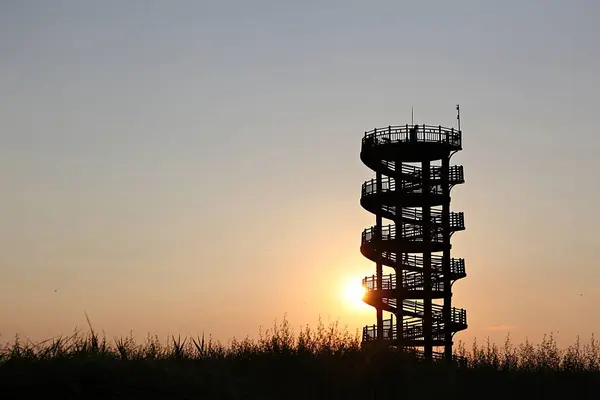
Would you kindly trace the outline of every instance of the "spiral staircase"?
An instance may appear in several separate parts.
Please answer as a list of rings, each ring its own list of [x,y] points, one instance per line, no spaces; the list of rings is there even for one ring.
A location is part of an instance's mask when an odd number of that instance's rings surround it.
[[[363,301],[377,309],[377,323],[363,328],[363,341],[365,345],[377,342],[408,349],[418,349],[425,359],[452,357],[452,339],[455,333],[467,328],[466,311],[452,306],[452,285],[458,280],[466,277],[464,258],[450,258],[450,238],[454,233],[465,229],[463,212],[450,212],[450,191],[456,185],[464,183],[463,166],[449,166],[451,156],[462,149],[461,132],[452,128],[423,125],[403,125],[377,129],[365,133],[362,142],[361,161],[376,173],[376,177],[362,184],[361,207],[376,216],[376,224],[362,232],[361,253],[376,264],[376,274],[362,279],[366,291]],[[392,268],[394,273],[384,274],[384,268]],[[433,351],[438,347],[444,347],[444,352]],[[391,314],[390,318],[384,318],[383,312]],[[393,222],[384,224],[384,219]]]

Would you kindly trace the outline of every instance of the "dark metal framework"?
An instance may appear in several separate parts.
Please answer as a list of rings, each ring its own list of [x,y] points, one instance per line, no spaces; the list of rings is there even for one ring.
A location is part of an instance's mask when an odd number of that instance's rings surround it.
[[[375,172],[376,177],[362,184],[361,206],[376,216],[376,225],[362,232],[361,253],[376,264],[376,275],[362,279],[366,291],[363,301],[377,309],[377,323],[363,328],[363,344],[381,342],[401,348],[418,350],[426,359],[452,357],[453,334],[467,328],[466,310],[452,307],[452,285],[457,280],[466,277],[464,259],[450,258],[452,233],[465,229],[463,212],[450,212],[450,191],[454,185],[464,183],[463,166],[450,166],[450,156],[462,149],[461,130],[439,126],[417,125],[404,125],[375,129],[364,134],[360,156],[363,163]],[[393,268],[393,273],[384,274],[384,267]],[[391,313],[390,318],[384,319],[383,312]],[[433,350],[443,346],[443,353]],[[384,219],[389,220],[392,224],[384,224]]]

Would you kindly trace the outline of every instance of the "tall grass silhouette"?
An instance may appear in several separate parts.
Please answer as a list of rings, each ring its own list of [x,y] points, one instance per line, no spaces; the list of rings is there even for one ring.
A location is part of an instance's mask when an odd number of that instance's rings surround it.
[[[481,345],[475,340],[468,350],[464,343],[457,343],[454,362],[439,361],[428,363],[412,354],[381,347],[361,347],[359,332],[351,333],[336,322],[326,325],[320,320],[315,329],[308,326],[295,333],[286,319],[259,334],[257,339],[232,340],[227,346],[202,335],[195,337],[171,337],[161,342],[157,336],[149,336],[139,344],[132,336],[109,339],[90,328],[87,332],[75,331],[72,335],[35,343],[17,338],[0,350],[0,387],[7,398],[56,394],[64,398],[127,398],[142,396],[146,398],[196,398],[203,395],[212,398],[338,398],[344,399],[415,398],[507,398],[600,398],[600,345],[593,335],[588,343],[582,344],[578,340],[566,349],[559,349],[552,334],[545,336],[540,344],[524,343],[514,346],[509,335],[501,347],[488,341]]]

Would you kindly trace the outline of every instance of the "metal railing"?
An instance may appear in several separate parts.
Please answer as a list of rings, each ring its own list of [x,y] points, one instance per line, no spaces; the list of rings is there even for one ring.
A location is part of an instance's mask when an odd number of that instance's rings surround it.
[[[418,319],[413,319],[409,320],[405,320],[402,324],[403,338],[408,339],[415,339],[423,337],[423,331],[422,320]],[[397,325],[390,319],[383,321],[383,340],[393,340],[397,339]],[[363,328],[363,341],[377,340],[377,325],[369,325],[364,327]],[[439,336],[439,332],[443,332],[443,326],[442,329],[435,329],[437,335]],[[435,336],[434,339],[438,339]]]
[[[403,289],[421,291],[425,290],[425,283],[423,273],[419,272],[402,271],[402,285]],[[397,286],[397,280],[396,273],[382,276],[381,290],[395,290]],[[444,291],[444,284],[442,274],[436,271],[433,271],[431,285],[432,291]],[[362,285],[366,291],[371,291],[378,290],[377,279],[376,275],[366,277],[362,279]]]
[[[396,278],[395,274],[391,274],[382,276],[381,290],[396,290]],[[363,278],[362,283],[363,287],[368,291],[379,290],[377,283],[377,278],[374,274],[373,276]]]
[[[401,253],[400,262],[405,268],[416,269],[420,269],[424,268],[424,265],[422,256],[412,255],[414,254]],[[450,258],[450,268],[451,274],[460,275],[466,275],[465,264],[465,260],[461,258]],[[432,270],[442,274],[443,257],[441,256],[431,255],[431,266]],[[384,260],[388,261],[388,264],[397,264],[397,258],[396,253],[385,251],[381,253]]]
[[[423,174],[421,166],[401,163],[400,176],[401,179],[421,182]],[[454,165],[449,167],[449,183],[452,185],[464,183],[464,170],[462,165]],[[441,180],[442,176],[442,167],[434,165],[430,167],[430,180]],[[382,160],[381,163],[386,169],[395,172],[397,171],[395,161]],[[385,178],[393,179],[393,177],[387,177]]]
[[[441,125],[436,126],[424,125],[406,125],[397,126],[390,126],[383,128],[375,128],[374,130],[365,132],[362,141],[362,146],[376,146],[391,143],[434,143],[445,144],[453,147],[460,148],[462,143],[461,136],[461,131],[453,128],[442,127]]]
[[[422,193],[422,172],[420,167],[402,165],[403,173],[405,175],[404,168],[411,170],[405,173],[413,179],[402,179],[400,186],[400,190],[404,192]],[[439,182],[441,178],[441,167],[432,167],[430,193],[435,194],[442,194],[441,186]],[[457,184],[464,183],[464,174],[462,166],[452,166],[449,170],[449,185],[452,186]],[[361,190],[362,196],[374,195],[379,193],[377,189],[377,182],[374,178],[363,182]],[[388,192],[396,190],[396,180],[392,177],[384,176],[381,181],[382,188],[381,193]]]
[[[392,319],[383,320],[383,339],[386,340],[396,339],[397,335],[397,327]],[[363,328],[363,341],[373,340],[377,340],[377,325],[368,325]],[[403,331],[407,331],[417,325],[421,323],[419,320],[405,320],[402,325],[403,325]]]
[[[388,192],[395,192],[397,188],[396,180],[392,178],[386,177],[383,178],[381,183],[382,187],[380,191],[377,190],[377,183],[376,179],[369,180],[363,183],[361,193],[362,197]],[[401,192],[405,194],[422,194],[423,192],[422,184],[419,182],[401,181],[399,187]],[[431,184],[429,192],[432,195],[442,195],[443,193],[442,186],[439,184]]]
[[[416,272],[402,271],[403,279],[402,283],[404,288],[409,290],[418,291],[425,291],[425,283],[424,274],[420,272]],[[432,271],[431,284],[431,290],[434,291],[440,292],[444,291],[444,283],[442,274],[436,271]]]
[[[465,229],[464,220],[464,212],[450,212],[449,219],[449,227],[452,232]],[[421,208],[414,208],[402,207],[402,218],[405,219],[415,221],[414,223],[422,224],[423,218],[423,213]],[[442,210],[436,209],[430,209],[430,222],[434,225],[442,225],[443,221]],[[382,210],[387,212],[392,215],[396,215],[396,206],[382,206]]]
[[[405,319],[402,324],[403,336],[404,339],[414,339],[423,338],[424,334],[423,324],[423,320],[419,318],[413,318],[411,319]],[[383,340],[393,340],[397,339],[397,327],[393,320],[389,319],[383,321]],[[446,328],[442,319],[432,321],[432,335],[434,340],[443,340]],[[363,332],[362,337],[363,341],[377,340],[377,325],[368,325],[363,327]],[[454,331],[458,330],[466,326],[466,311],[461,309],[453,317],[452,324],[460,325],[460,327],[449,327]]]
[[[422,318],[424,314],[424,303],[420,301],[410,300],[403,300],[402,305],[402,311],[409,313],[418,318]],[[466,325],[466,310],[454,307],[451,307],[451,322],[455,324]],[[444,317],[443,306],[438,304],[432,304],[432,320],[435,322],[444,322]],[[384,299],[382,301],[392,307],[397,307],[398,304],[396,299]]]
[[[424,268],[423,260],[421,256],[409,255],[402,253],[404,257],[401,257],[401,266],[406,269],[417,270]],[[460,259],[450,258],[450,275],[466,276],[466,272],[464,259]],[[432,262],[431,267],[432,271],[441,274],[443,273],[443,264],[440,256],[432,256]],[[396,253],[388,252],[382,252],[382,260],[386,262],[386,265],[397,265],[397,260]]]
[[[381,227],[381,241],[393,241],[400,238],[415,241],[424,237],[424,227],[416,225],[402,224],[400,229],[401,235],[397,235],[396,225],[387,225]],[[443,242],[443,231],[440,226],[432,226],[429,230],[429,235],[432,242]],[[374,226],[366,229],[362,232],[362,243],[368,243],[374,240],[377,234],[376,229],[377,227]]]

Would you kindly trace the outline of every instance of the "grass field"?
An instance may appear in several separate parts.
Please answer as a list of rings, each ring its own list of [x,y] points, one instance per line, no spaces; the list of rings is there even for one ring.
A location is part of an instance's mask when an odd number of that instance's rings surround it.
[[[456,355],[463,361],[426,363],[410,354],[375,348],[361,348],[358,334],[351,334],[337,324],[326,326],[319,324],[316,329],[306,328],[294,334],[286,321],[262,333],[257,340],[232,341],[227,347],[203,337],[189,338],[174,337],[162,342],[150,335],[144,343],[136,343],[132,337],[109,339],[99,336],[93,329],[35,344],[17,339],[3,348],[0,357],[0,392],[3,399],[45,398],[80,399],[100,398],[105,399],[195,399],[199,398],[234,399],[413,399],[445,398],[510,399],[559,399],[600,398],[600,346],[594,337],[586,344],[576,343],[566,349],[558,349],[552,336],[547,336],[538,346],[527,342],[514,346],[508,338],[502,346],[474,343],[467,349],[460,342],[456,347]]]

